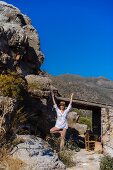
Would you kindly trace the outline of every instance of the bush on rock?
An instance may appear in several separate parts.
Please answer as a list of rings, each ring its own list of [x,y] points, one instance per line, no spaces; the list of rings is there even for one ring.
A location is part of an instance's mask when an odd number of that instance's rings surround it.
[[[16,73],[12,72],[10,72],[10,73],[6,75],[7,74],[3,75],[1,73],[0,78],[0,90],[2,94],[2,96],[6,97],[6,96],[18,99],[22,99],[22,94],[25,89],[26,85],[26,83],[24,79]]]
[[[108,156],[104,156],[101,160],[100,165],[100,170],[113,170],[113,158],[111,158],[111,157],[107,155]]]

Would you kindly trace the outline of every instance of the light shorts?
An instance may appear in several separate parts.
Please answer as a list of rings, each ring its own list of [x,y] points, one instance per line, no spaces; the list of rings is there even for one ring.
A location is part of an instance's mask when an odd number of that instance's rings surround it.
[[[58,126],[56,123],[55,127],[57,127],[59,129],[65,129],[63,128],[68,129],[68,124],[62,125],[64,126]]]

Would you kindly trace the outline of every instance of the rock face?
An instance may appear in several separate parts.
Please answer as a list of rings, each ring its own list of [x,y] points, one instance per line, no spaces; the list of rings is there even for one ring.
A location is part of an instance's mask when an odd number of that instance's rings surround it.
[[[102,137],[103,149],[104,153],[109,154],[112,158],[113,156],[113,109],[111,106],[109,109],[103,108],[101,110],[102,119],[101,117],[102,132]]]
[[[23,143],[18,144],[13,150],[12,153],[13,157],[17,159],[20,159],[27,165],[21,169],[23,170],[54,170],[62,170],[66,169],[64,164],[59,160],[57,154],[52,151],[48,144],[44,142],[41,138],[35,138],[31,136],[20,136],[21,138],[25,140],[25,142]]]
[[[40,67],[44,60],[44,57],[40,49],[40,43],[37,31],[35,29],[31,24],[31,22],[29,18],[21,13],[20,10],[13,6],[2,1],[0,1],[0,74],[7,75],[8,80],[10,79],[10,75],[15,72],[26,81],[26,90],[20,95],[23,95],[22,101],[18,98],[12,99],[14,98],[13,94],[10,99],[10,97],[2,97],[3,94],[0,90],[0,137],[2,131],[2,138],[7,137],[7,140],[19,133],[26,134],[23,138],[25,139],[25,142],[18,145],[14,148],[13,153],[13,157],[22,160],[27,165],[21,170],[53,170],[51,169],[59,170],[63,170],[66,168],[63,164],[58,158],[57,154],[55,154],[47,144],[40,138],[32,138],[31,136],[27,136],[27,134],[34,135],[40,135],[40,137],[45,138],[48,133],[51,126],[51,111],[52,105],[51,100],[50,91],[53,90],[57,91],[52,85],[50,78],[44,75],[40,69]],[[12,89],[13,93],[15,88],[18,92],[17,85],[12,86],[12,82],[14,81],[10,81],[11,85],[10,84],[11,90],[10,90],[9,85],[6,91],[10,92]],[[3,84],[1,88],[5,86],[6,87],[7,82],[3,81]],[[14,124],[14,128],[10,128],[11,124]],[[11,117],[6,115],[12,115],[12,120]],[[6,139],[2,142],[6,143]],[[6,117],[3,117],[4,113]],[[9,133],[10,129],[11,129],[11,133]],[[8,124],[7,128],[3,128],[7,126]]]
[[[40,67],[43,62],[44,58],[43,54],[40,50],[40,43],[37,31],[35,29],[31,24],[31,22],[29,18],[21,13],[20,10],[15,7],[4,2],[0,1],[0,72],[2,73],[6,71],[7,69],[14,70],[24,75],[31,74],[39,74],[40,72]]]
[[[44,97],[48,97],[50,94],[51,86],[52,82],[48,77],[44,77],[35,75],[28,75],[24,78],[26,78],[28,85],[28,91],[34,95],[37,96]]]
[[[23,103],[24,110],[27,115],[28,113],[28,119],[27,124],[30,124],[30,127],[34,130],[38,128],[44,135],[44,131],[49,131],[48,114],[50,110],[48,112],[48,103],[51,97],[50,96],[50,92],[51,88],[53,88],[51,85],[51,81],[48,77],[42,76],[42,72],[40,69],[40,67],[44,60],[44,56],[41,51],[40,48],[40,43],[38,34],[34,27],[31,25],[31,21],[26,15],[22,14],[20,10],[12,5],[6,3],[2,1],[0,1],[0,74],[7,74],[7,70],[8,70],[19,73],[24,78],[25,78],[28,86],[27,93],[27,97],[25,96]],[[44,123],[44,127],[42,129],[41,126],[42,123]],[[7,105],[8,99],[5,107],[8,108]],[[42,130],[45,128],[47,130]]]

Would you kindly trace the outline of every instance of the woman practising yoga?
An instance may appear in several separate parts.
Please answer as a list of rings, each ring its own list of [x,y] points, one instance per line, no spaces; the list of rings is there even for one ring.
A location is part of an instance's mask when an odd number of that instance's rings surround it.
[[[55,111],[56,109],[57,117],[56,123],[54,127],[50,129],[50,133],[59,133],[61,134],[61,138],[64,139],[65,139],[67,128],[68,130],[68,126],[67,117],[68,113],[72,107],[72,103],[73,97],[74,94],[72,93],[71,95],[70,102],[67,108],[65,110],[65,102],[61,101],[59,107],[58,109],[58,107],[55,100],[54,95],[54,93],[52,93],[52,97],[54,105]]]

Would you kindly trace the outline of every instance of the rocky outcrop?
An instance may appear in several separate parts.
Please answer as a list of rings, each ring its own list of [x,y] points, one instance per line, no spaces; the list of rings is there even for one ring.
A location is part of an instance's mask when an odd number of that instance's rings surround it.
[[[45,97],[45,98],[49,96],[50,94],[50,93],[52,86],[52,82],[49,77],[45,77],[34,75],[28,75],[24,78],[26,78],[28,85],[28,91],[33,95],[38,97],[38,96],[42,98]]]
[[[87,125],[83,124],[76,123],[74,127],[80,134],[84,134],[85,133],[87,129]]]
[[[0,1],[0,72],[3,73],[7,71],[7,69],[14,70],[24,75],[31,74],[40,74],[40,67],[43,62],[44,58],[44,56],[40,50],[40,43],[38,34],[34,27],[31,25],[31,21],[27,16],[22,14],[19,9],[13,6],[2,1]]]
[[[40,138],[36,137],[38,138],[31,136],[27,135],[25,136],[18,136],[21,138],[25,140],[25,142],[23,143],[18,144],[13,150],[11,154],[12,154],[13,158],[20,159],[24,162],[26,166],[22,168],[24,169],[23,170],[54,170],[62,170],[66,169],[64,164],[60,161],[56,153],[53,152],[49,145]]]
[[[68,121],[69,127],[76,129],[80,134],[84,134],[85,133],[87,129],[87,125],[78,123],[79,118],[79,114],[76,112],[70,112],[68,115]]]
[[[68,122],[69,122],[71,127],[72,127],[77,123],[79,118],[79,114],[78,113],[73,111],[74,112],[69,112],[68,117]]]
[[[12,141],[17,134],[26,134],[23,138],[25,139],[25,142],[17,145],[13,150],[12,154],[15,159],[20,160],[27,165],[21,170],[35,170],[40,169],[44,170],[49,169],[47,170],[58,169],[63,170],[66,168],[63,164],[58,158],[57,154],[55,154],[49,146],[40,138],[32,138],[31,136],[27,136],[27,134],[33,135],[38,135],[44,139],[48,133],[51,127],[51,118],[52,102],[50,93],[53,89],[57,94],[57,89],[52,86],[52,82],[49,77],[44,74],[40,69],[40,67],[44,60],[44,56],[40,49],[40,43],[38,34],[34,27],[31,24],[31,20],[26,16],[20,12],[20,10],[13,6],[2,1],[0,1],[0,68],[1,80],[0,93],[0,137],[2,136],[3,141],[0,140],[1,147],[4,143],[5,145],[7,140],[12,145]],[[16,81],[19,75],[25,82],[26,88],[22,91],[21,85],[24,87],[23,81]]]
[[[12,5],[6,3],[2,1],[0,1],[0,73],[5,74],[7,74],[7,70],[10,71],[8,70],[21,74],[25,81],[25,78],[27,83],[28,88],[26,88],[26,93],[24,97],[22,107],[24,107],[24,111],[28,116],[28,122],[27,122],[34,129],[38,126],[38,130],[39,129],[44,132],[40,127],[42,122],[46,125],[46,130],[48,131],[47,125],[48,109],[48,101],[51,99],[50,94],[51,88],[53,91],[54,87],[50,84],[52,84],[51,80],[46,76],[44,75],[42,76],[43,72],[39,69],[44,60],[44,56],[41,51],[40,48],[40,42],[38,34],[34,27],[32,26],[31,21],[26,15],[22,14],[20,10]],[[7,105],[6,103],[6,108],[8,108]],[[1,93],[1,98],[3,94]],[[8,102],[9,98],[7,101]],[[36,122],[34,123],[31,122]]]

